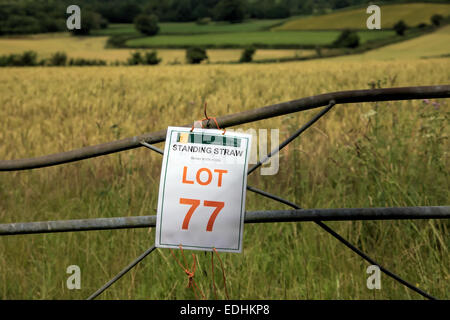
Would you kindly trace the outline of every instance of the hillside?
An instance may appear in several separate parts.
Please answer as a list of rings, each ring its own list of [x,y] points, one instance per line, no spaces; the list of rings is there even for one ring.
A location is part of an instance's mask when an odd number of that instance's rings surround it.
[[[273,28],[273,30],[332,30],[349,28],[352,29],[366,29],[366,21],[369,16],[366,12],[366,8],[359,8],[361,9],[344,10],[324,15],[317,16],[313,16],[291,20],[280,26]],[[381,10],[381,28],[392,28],[394,24],[400,20],[404,20],[407,25],[411,26],[415,26],[421,23],[425,23],[430,24],[430,17],[435,14],[440,14],[444,16],[450,15],[450,4],[422,3],[412,3],[410,4],[404,4],[386,5],[380,6]]]
[[[181,35],[165,36],[165,35],[132,39],[126,42],[125,45],[130,48],[179,48],[188,47],[192,45],[221,48],[234,47],[244,47],[250,45],[254,45],[258,47],[291,48],[304,46],[325,45],[331,44],[339,35],[338,31],[331,30],[329,31],[306,31],[284,32],[253,32],[227,33],[215,34],[213,38],[210,34],[190,35]],[[362,44],[370,40],[390,37],[394,35],[394,31],[371,32],[373,31],[360,31],[359,34]]]
[[[357,55],[351,55],[342,57],[334,58],[331,60],[354,61],[385,60],[396,60],[415,59],[433,57],[437,57],[445,55],[450,55],[450,26],[445,26],[435,32],[416,38],[377,49],[369,51],[363,54]]]

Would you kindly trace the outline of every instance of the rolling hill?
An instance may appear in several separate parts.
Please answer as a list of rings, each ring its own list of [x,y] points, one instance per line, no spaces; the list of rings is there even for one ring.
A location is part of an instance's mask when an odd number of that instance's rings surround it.
[[[331,60],[354,61],[385,60],[398,60],[415,59],[445,56],[450,55],[450,24],[430,34],[419,37],[373,50],[371,50],[362,54],[345,56],[334,58]]]
[[[336,30],[349,28],[350,29],[366,29],[366,21],[369,16],[366,12],[366,7],[357,9],[337,11],[332,13],[318,16],[311,16],[288,21],[283,25],[273,28],[273,30]],[[392,28],[394,24],[403,19],[408,26],[416,26],[421,23],[425,23],[430,24],[430,17],[435,14],[440,14],[444,16],[450,15],[450,4],[424,3],[411,3],[405,4],[384,5],[380,6],[381,10],[381,28]]]

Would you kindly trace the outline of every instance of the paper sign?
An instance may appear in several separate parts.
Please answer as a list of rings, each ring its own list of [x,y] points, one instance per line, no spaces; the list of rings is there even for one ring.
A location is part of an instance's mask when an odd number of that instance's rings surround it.
[[[214,248],[219,251],[236,252],[241,252],[244,222],[247,179],[247,169],[251,143],[251,135],[239,133],[227,133],[223,134],[223,130],[201,129],[195,129],[191,132],[191,128],[179,127],[168,127],[162,167],[158,202],[155,246],[165,248],[178,248],[181,244],[183,249],[202,250],[210,251]]]

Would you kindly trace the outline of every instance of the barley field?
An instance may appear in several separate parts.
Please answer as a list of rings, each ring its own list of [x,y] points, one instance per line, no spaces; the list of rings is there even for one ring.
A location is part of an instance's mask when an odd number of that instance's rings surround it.
[[[2,68],[0,75],[0,160],[36,156],[68,150],[162,129],[202,118],[202,103],[207,100],[209,116],[217,116],[327,92],[368,88],[371,82],[383,87],[396,86],[448,84],[450,79],[450,60],[446,58],[394,61],[343,61],[323,60],[278,64],[250,65],[187,65],[142,67],[58,67]],[[248,184],[287,198],[305,208],[325,208],[448,205],[449,195],[448,130],[449,100],[387,102],[339,105],[281,153],[279,171],[276,176],[262,176],[257,172],[249,177]],[[369,290],[366,286],[368,264],[312,223],[274,223],[245,226],[243,254],[221,253],[226,275],[226,284],[231,299],[422,299],[418,295],[382,274],[382,290]],[[152,215],[156,212],[161,156],[146,149],[140,148],[116,154],[60,166],[28,171],[0,173],[0,223],[89,218]],[[150,246],[154,240],[154,230],[150,229],[123,230],[0,237],[0,299],[85,299]],[[402,221],[331,222],[327,224],[389,269],[438,298],[450,299],[449,223],[445,220]],[[158,249],[98,298],[107,299],[194,299],[192,289],[186,287],[187,277],[167,250]],[[282,140],[318,111],[312,110],[245,125],[240,128],[278,128]],[[210,255],[195,251],[198,261],[196,280],[208,299],[213,299]],[[247,210],[272,210],[286,207],[254,194],[247,193]],[[66,267],[75,264],[81,267],[81,290],[68,290]],[[226,298],[219,267],[215,273],[219,299]]]

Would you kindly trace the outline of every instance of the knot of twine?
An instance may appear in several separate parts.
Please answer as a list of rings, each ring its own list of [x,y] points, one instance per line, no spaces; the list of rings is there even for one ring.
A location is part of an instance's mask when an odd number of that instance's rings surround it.
[[[193,286],[194,282],[195,271],[196,267],[196,262],[195,255],[193,255],[193,264],[192,271],[191,271],[188,269],[183,267],[184,271],[188,277],[188,283],[187,287],[189,288]]]
[[[207,106],[207,105],[206,101],[204,105],[204,110],[205,118],[201,120],[195,121],[190,131],[192,132],[193,131],[195,127],[199,127],[203,128],[203,121],[207,120],[207,125],[205,126],[209,127],[209,124],[211,119],[215,122],[217,129],[222,130],[223,130],[222,136],[223,135],[226,133],[226,129],[225,128],[221,129],[216,118],[217,117],[208,117],[206,110]]]
[[[203,293],[199,287],[197,285],[194,279],[196,268],[196,259],[194,254],[192,254],[193,260],[192,271],[187,268],[188,264],[186,259],[181,245],[180,246],[181,254],[183,258],[185,265],[184,267],[174,254],[172,249],[169,249],[172,255],[175,259],[178,264],[184,271],[188,277],[188,283],[187,288],[191,288],[192,287],[196,299],[198,299],[196,291],[198,291],[203,298],[204,299],[206,298],[205,297]]]

